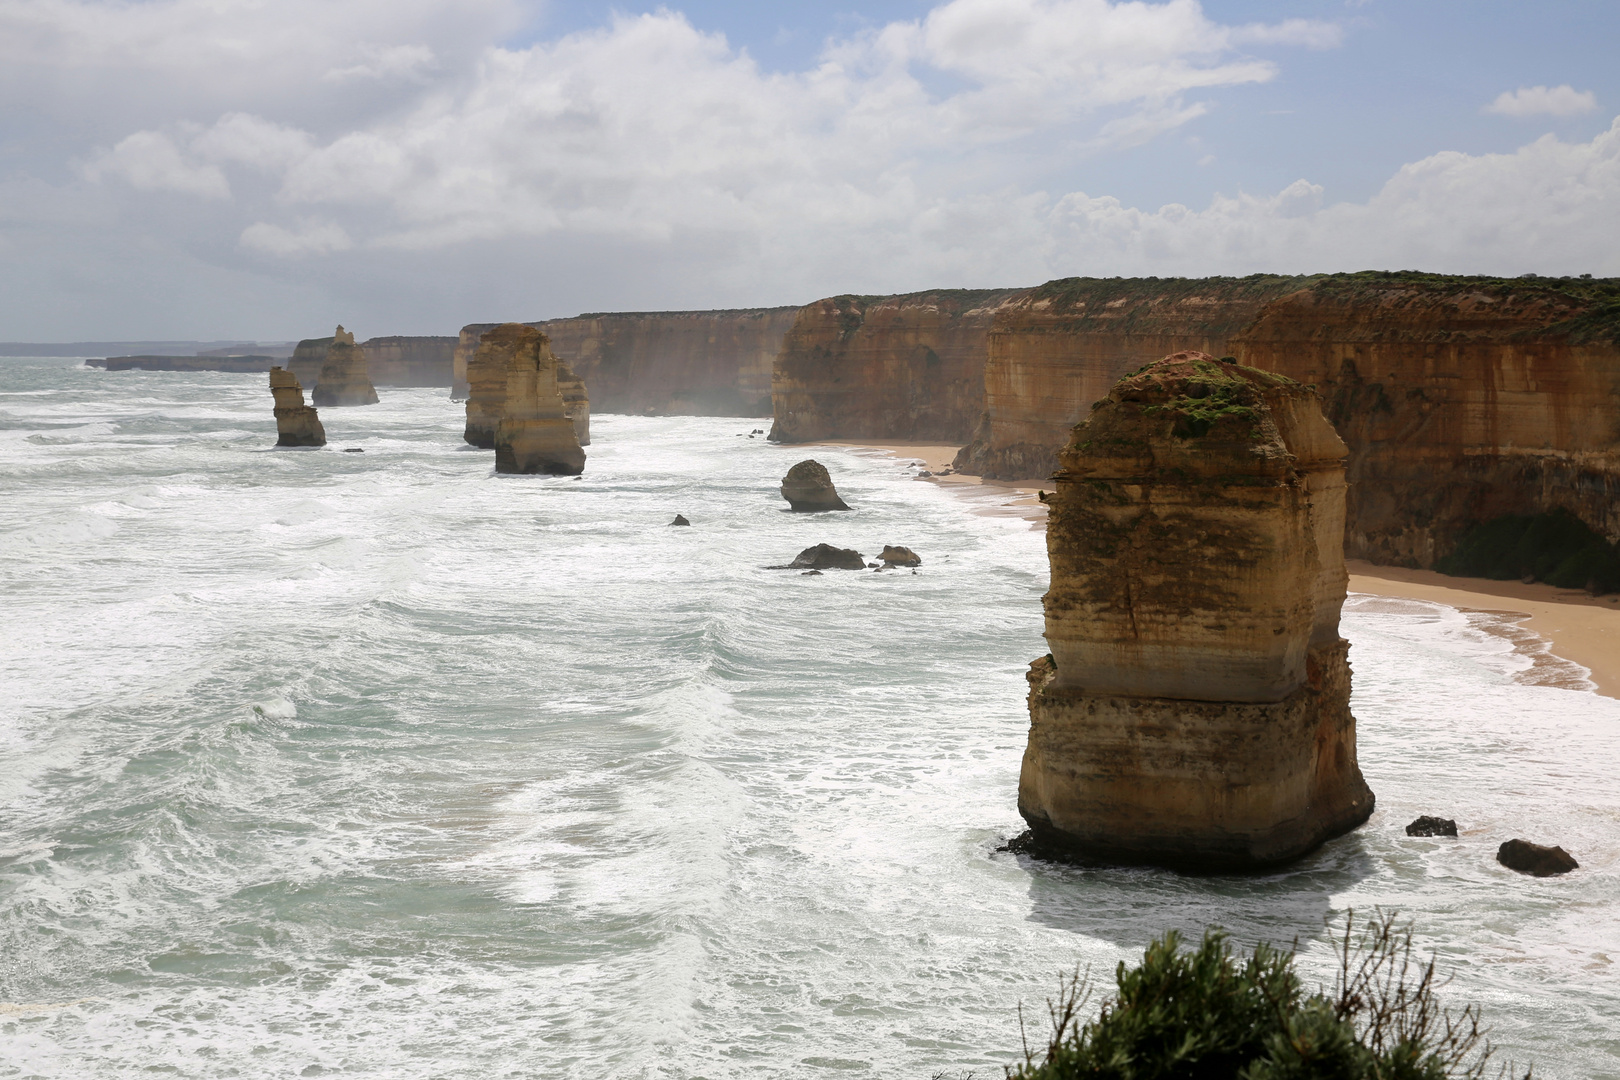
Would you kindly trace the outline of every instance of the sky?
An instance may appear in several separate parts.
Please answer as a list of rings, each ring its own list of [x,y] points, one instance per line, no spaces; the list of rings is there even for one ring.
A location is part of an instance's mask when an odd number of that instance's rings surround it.
[[[879,2],[490,0],[0,0],[0,340],[301,338],[342,323],[362,335],[454,333],[462,324],[611,311],[799,305],[823,296],[954,287],[1019,287],[1069,275],[1192,275],[1414,269],[1460,273],[1620,275],[1620,4],[1590,0],[883,0]]]

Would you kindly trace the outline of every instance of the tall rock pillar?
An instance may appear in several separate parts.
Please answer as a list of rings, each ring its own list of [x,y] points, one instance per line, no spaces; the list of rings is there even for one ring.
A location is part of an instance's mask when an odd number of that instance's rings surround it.
[[[378,403],[379,399],[370,378],[365,351],[355,344],[353,333],[346,331],[340,324],[322,362],[319,378],[312,394],[314,405],[322,407],[360,406]]]
[[[1020,780],[1019,806],[1039,847],[1104,861],[1215,869],[1263,866],[1298,856],[1365,821],[1375,802],[1357,766],[1346,643],[1337,632],[1347,579],[1342,556],[1345,446],[1324,418],[1315,391],[1275,375],[1189,351],[1168,357],[1120,381],[1078,426],[1061,456],[1048,530],[1051,587],[1044,599],[1050,655],[1030,666],[1031,729]]]
[[[585,460],[574,421],[569,418],[559,377],[559,364],[544,333],[523,324],[509,322],[484,333],[468,369],[470,389],[467,405],[466,440],[474,445],[490,445],[496,450],[496,471],[503,473],[540,473],[574,475],[583,472]]]
[[[289,370],[274,365],[269,371],[269,384],[274,400],[274,412],[278,433],[277,446],[325,446],[325,434],[316,409],[305,404],[301,386],[297,377]]]

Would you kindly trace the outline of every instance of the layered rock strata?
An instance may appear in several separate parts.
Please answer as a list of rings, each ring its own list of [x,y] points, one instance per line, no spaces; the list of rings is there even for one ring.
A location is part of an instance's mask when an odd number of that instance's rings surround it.
[[[319,338],[303,339],[298,342],[286,365],[288,370],[297,378],[302,386],[311,390],[317,385],[322,367],[334,338],[329,336]]]
[[[316,409],[305,404],[301,386],[296,376],[290,371],[278,366],[271,366],[269,373],[269,384],[274,400],[274,412],[278,434],[277,445],[290,447],[321,446],[326,444],[325,434]]]
[[[1494,279],[1370,273],[1321,278],[1266,305],[1251,325],[1232,337],[1229,348],[1242,362],[1318,386],[1330,419],[1350,447],[1347,553],[1374,562],[1427,568],[1450,553],[1468,526],[1508,515],[1568,510],[1612,543],[1620,541],[1620,313],[1620,280]]]
[[[361,406],[379,403],[379,398],[369,376],[365,352],[355,344],[353,334],[339,325],[321,366],[319,378],[311,397],[315,405],[321,407],[338,407]]]
[[[360,346],[364,352],[371,381],[377,386],[408,387],[449,387],[453,377],[453,355],[458,339],[447,336],[386,336],[369,339]]]
[[[1000,479],[1042,479],[1052,472],[1071,429],[1120,377],[1152,360],[1185,349],[1225,354],[1229,338],[1251,323],[1267,302],[1297,288],[1304,279],[1260,275],[1238,279],[1062,279],[1019,294],[996,308],[986,339],[983,412],[970,442],[952,463],[957,470]]]
[[[969,437],[984,408],[986,341],[996,311],[1023,292],[1016,290],[942,290],[887,297],[839,296],[818,301],[799,311],[775,361],[771,390],[774,418],[770,439],[784,442],[871,438],[963,442]]]
[[[810,459],[795,464],[783,479],[780,488],[781,495],[795,512],[847,511],[850,507],[839,496],[827,469],[817,461]]]
[[[469,390],[466,396],[466,422],[463,439],[470,444],[485,449],[494,448],[497,427],[507,412],[510,364],[510,339],[516,332],[508,328],[528,325],[513,323],[498,328],[506,332],[497,341],[497,347],[485,351],[481,344],[485,335],[497,327],[478,331],[477,338],[480,344],[467,368]],[[564,411],[573,428],[576,441],[582,447],[590,444],[590,402],[584,381],[550,351],[548,343],[545,353],[555,368],[555,379],[563,400]]]
[[[1293,858],[1366,820],[1374,803],[1357,765],[1347,648],[1337,629],[1347,581],[1342,552],[1345,447],[1324,418],[1314,392],[1284,378],[1187,351],[1120,381],[1076,429],[1061,458],[1048,528],[1051,586],[1044,599],[1050,655],[1031,666],[1031,732],[1020,779],[1019,805],[1038,847],[1096,860],[1224,869],[1257,867]]]
[[[521,324],[505,324],[483,335],[472,369],[477,374],[473,384],[475,397],[479,384],[492,385],[503,375],[500,409],[491,441],[496,452],[497,473],[578,475],[586,462],[573,423],[567,416],[558,377],[558,363],[544,334]],[[469,429],[475,401],[469,397]]]

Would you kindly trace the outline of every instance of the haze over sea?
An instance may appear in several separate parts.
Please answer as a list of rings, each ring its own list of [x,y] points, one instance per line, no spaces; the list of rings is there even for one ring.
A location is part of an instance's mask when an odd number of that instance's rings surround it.
[[[993,1075],[1019,1054],[1019,1002],[1037,1039],[1059,973],[1090,965],[1102,980],[1164,929],[1224,925],[1241,942],[1298,940],[1308,978],[1331,976],[1325,923],[1376,905],[1400,909],[1454,977],[1446,1000],[1482,1003],[1499,1044],[1547,1078],[1620,1078],[1620,783],[1620,701],[1524,681],[1533,664],[1482,615],[1416,602],[1353,596],[1347,610],[1362,768],[1379,801],[1371,822],[1281,873],[1240,878],[1053,867],[994,850],[1023,827],[1013,803],[1026,729],[1023,670],[1043,652],[1044,537],[1021,518],[987,513],[1001,498],[915,482],[904,461],[881,453],[768,445],[748,419],[596,417],[583,478],[495,477],[492,455],[461,444],[462,413],[442,389],[383,390],[380,406],[324,410],[325,450],[279,450],[263,375],[103,372],[64,359],[0,361],[0,1076],[740,1077]],[[872,553],[888,542],[920,552],[920,573],[765,571],[822,540]],[[774,488],[790,464],[811,455],[829,466],[852,514],[785,514]],[[1566,846],[1583,866],[1565,878],[1523,878],[1494,864],[1495,845],[1513,836]],[[1457,818],[1460,840],[1407,839],[1401,826],[1423,812]]]

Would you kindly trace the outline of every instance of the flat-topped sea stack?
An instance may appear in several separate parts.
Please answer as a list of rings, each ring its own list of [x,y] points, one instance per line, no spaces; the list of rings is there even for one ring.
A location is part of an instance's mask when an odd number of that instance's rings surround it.
[[[299,381],[291,371],[278,366],[272,366],[269,372],[269,385],[274,398],[274,412],[278,433],[277,445],[290,447],[323,446],[327,440],[316,409],[306,405]]]
[[[312,394],[314,405],[321,407],[344,407],[377,404],[379,399],[369,376],[365,352],[354,343],[354,335],[339,325],[321,366],[319,378]]]
[[[1347,580],[1343,559],[1345,445],[1327,421],[1315,392],[1282,376],[1184,351],[1122,379],[1075,430],[1060,458],[1047,533],[1052,583],[1044,599],[1050,655],[1030,668],[1031,729],[1020,780],[1019,807],[1038,848],[1100,862],[1147,863],[1192,869],[1244,869],[1289,860],[1366,821],[1375,802],[1358,768],[1346,644],[1337,631]]]
[[[792,510],[798,512],[844,511],[851,509],[839,496],[827,469],[817,461],[809,459],[794,465],[782,480],[780,490],[783,498],[789,502]]]
[[[558,376],[559,365],[544,334],[524,324],[509,323],[484,333],[469,371],[471,390],[467,405],[468,420],[467,441],[474,442],[475,411],[478,424],[486,425],[494,412],[490,443],[496,451],[497,473],[577,475],[583,471],[585,459],[573,422],[567,415]]]

